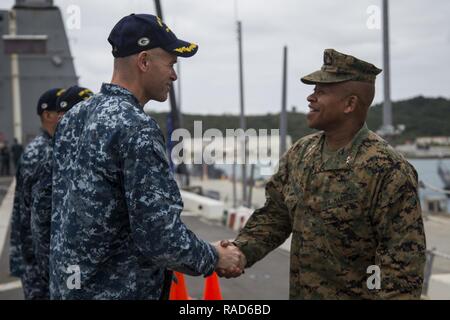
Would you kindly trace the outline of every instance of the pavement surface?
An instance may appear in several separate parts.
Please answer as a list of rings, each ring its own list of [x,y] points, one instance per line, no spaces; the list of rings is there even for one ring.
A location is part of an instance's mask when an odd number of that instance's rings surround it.
[[[282,247],[273,251],[238,278],[232,279],[220,279],[221,292],[224,299],[243,300],[253,299],[257,300],[278,299],[288,299],[289,287],[289,243],[285,243]],[[450,253],[450,218],[443,216],[427,216],[424,221],[427,239],[427,249],[434,248],[443,253]],[[236,232],[223,226],[217,222],[212,222],[184,212],[182,219],[193,232],[206,241],[212,242],[224,239],[232,239],[236,236]],[[19,279],[9,276],[9,234],[0,234],[0,239],[5,236],[4,247],[0,249],[0,300],[23,299],[22,292]],[[450,260],[435,256],[428,293],[429,299],[450,299]],[[185,276],[189,296],[195,299],[202,299],[205,281],[203,277],[195,277]],[[7,191],[12,181],[12,177],[0,177],[0,204],[2,204],[0,212],[0,220],[5,217],[5,209],[12,204],[3,201]]]

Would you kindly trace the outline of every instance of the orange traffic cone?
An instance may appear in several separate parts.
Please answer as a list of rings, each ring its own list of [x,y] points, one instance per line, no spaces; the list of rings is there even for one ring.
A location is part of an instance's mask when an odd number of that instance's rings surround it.
[[[203,300],[223,300],[221,293],[219,280],[217,274],[214,272],[211,276],[207,277],[205,281],[204,292]]]
[[[176,277],[176,281],[175,279],[172,281],[169,300],[191,300],[191,299],[188,295],[187,289],[185,283],[184,276],[183,274],[178,272],[174,272],[174,276]]]

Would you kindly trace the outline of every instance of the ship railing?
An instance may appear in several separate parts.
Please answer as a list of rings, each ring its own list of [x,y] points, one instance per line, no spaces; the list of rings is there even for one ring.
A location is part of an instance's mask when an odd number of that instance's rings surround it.
[[[450,254],[442,252],[437,250],[434,247],[430,250],[426,250],[426,262],[424,276],[424,281],[422,293],[423,296],[427,297],[429,289],[430,281],[432,274],[432,270],[434,262],[436,257],[447,260],[448,260],[450,264]]]

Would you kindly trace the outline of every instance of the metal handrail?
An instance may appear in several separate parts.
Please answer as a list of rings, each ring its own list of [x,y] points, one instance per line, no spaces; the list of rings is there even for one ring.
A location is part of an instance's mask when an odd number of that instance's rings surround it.
[[[424,276],[424,281],[422,293],[423,295],[427,296],[429,287],[430,280],[432,273],[432,268],[434,261],[435,256],[449,260],[450,260],[450,254],[444,253],[437,250],[434,247],[430,250],[426,250],[426,262]]]
[[[448,190],[443,189],[429,184],[424,182],[425,181],[420,180],[419,183],[419,187],[424,189],[427,188],[428,188],[434,191],[445,194],[450,195],[450,191]]]

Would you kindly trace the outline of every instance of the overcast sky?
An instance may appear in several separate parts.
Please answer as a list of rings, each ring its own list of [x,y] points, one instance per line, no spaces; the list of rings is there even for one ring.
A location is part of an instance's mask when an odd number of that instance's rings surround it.
[[[300,77],[321,67],[324,48],[330,48],[359,57],[382,68],[382,30],[375,27],[380,23],[381,0],[280,0],[274,1],[236,0],[161,0],[165,21],[179,38],[198,43],[199,51],[194,57],[187,59],[180,58],[182,96],[181,107],[184,113],[239,113],[238,51],[236,29],[236,19],[242,20],[245,91],[245,108],[247,114],[279,113],[281,102],[282,58],[283,45],[288,45],[288,109],[295,105],[299,111],[307,111],[306,97],[313,88],[298,81]],[[450,0],[396,0],[390,2],[391,84],[391,94],[394,101],[421,95],[432,97],[450,97],[450,23],[448,19],[450,12]],[[111,48],[107,40],[108,34],[116,22],[123,16],[132,13],[155,13],[154,0],[111,1],[107,0],[54,0],[64,17],[76,70],[82,85],[98,91],[102,82],[110,82],[112,66]],[[73,13],[71,4],[80,8],[80,29],[73,28]],[[381,102],[383,95],[383,73],[377,78],[377,93],[375,102]],[[168,103],[150,102],[146,107],[156,111],[165,111],[169,109]],[[2,0],[2,8],[10,8],[14,0]]]

